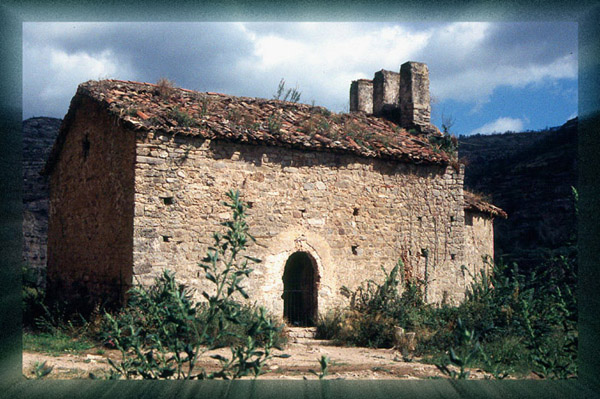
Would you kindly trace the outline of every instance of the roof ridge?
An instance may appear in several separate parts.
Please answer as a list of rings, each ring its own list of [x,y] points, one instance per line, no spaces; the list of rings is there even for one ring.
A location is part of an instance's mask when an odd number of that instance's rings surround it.
[[[304,150],[342,152],[352,153],[364,157],[389,159],[406,162],[420,163],[448,164],[450,158],[445,152],[435,149],[422,137],[413,134],[391,121],[365,113],[335,113],[324,107],[275,99],[236,96],[212,92],[204,92],[143,82],[113,79],[97,81],[90,80],[79,85],[77,95],[91,97],[134,130],[168,133],[257,144],[290,146]]]

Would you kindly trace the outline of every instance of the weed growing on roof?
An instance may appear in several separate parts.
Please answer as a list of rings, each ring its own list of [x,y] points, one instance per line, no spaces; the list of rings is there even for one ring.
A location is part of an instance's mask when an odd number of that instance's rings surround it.
[[[377,141],[383,145],[384,147],[388,147],[391,143],[391,141],[392,141],[390,137],[386,135],[378,135],[377,137]]]
[[[331,114],[331,118],[335,123],[339,124],[343,124],[347,118],[348,114],[343,113],[339,113],[337,114]]]
[[[157,88],[157,93],[161,98],[166,99],[170,98],[174,93],[175,91],[175,83],[167,78],[161,77],[157,82],[156,84]]]
[[[326,117],[329,117],[333,114],[328,109],[320,106],[316,106],[312,108],[311,109],[311,113],[314,114],[318,114],[322,115]]]
[[[228,120],[229,120],[234,123],[238,123],[241,121],[242,117],[242,116],[239,110],[234,108],[228,110],[228,116],[227,114]]]
[[[288,101],[296,103],[300,100],[301,93],[298,89],[298,86],[292,89],[285,90],[285,80],[282,78],[279,83],[278,88],[276,94],[272,97],[277,100]]]
[[[195,121],[193,117],[188,114],[187,112],[180,110],[178,106],[174,107],[169,113],[169,117],[177,122],[178,125],[184,127],[189,127],[193,125],[194,125]]]
[[[320,118],[318,121],[317,126],[317,133],[327,136],[329,135],[331,128],[331,127],[328,120],[324,118]]]
[[[345,123],[343,127],[343,134],[349,137],[352,138],[358,137],[360,134],[361,129],[360,126],[355,123],[351,121],[346,123]]]
[[[200,105],[200,115],[201,117],[205,117],[208,113],[210,109],[209,109],[212,102],[211,98],[207,95],[202,93],[194,92],[193,92],[189,94],[189,95],[192,100],[198,102]]]
[[[320,114],[316,114],[303,121],[300,127],[302,131],[312,138],[316,134],[322,135],[327,137],[330,136],[331,126],[328,119]]]
[[[243,121],[244,125],[248,130],[253,131],[258,131],[261,125],[258,121],[257,123],[256,119],[250,114],[244,114],[243,117]]]
[[[281,118],[279,115],[275,114],[271,114],[268,119],[268,128],[270,133],[272,134],[276,134],[280,133],[281,123]]]
[[[456,159],[458,155],[458,141],[456,137],[447,133],[444,133],[443,136],[429,136],[429,142],[432,146],[434,152],[443,152],[447,154],[450,159]]]
[[[373,149],[372,142],[375,138],[384,137],[382,136],[377,136],[372,132],[362,129],[360,126],[353,122],[349,122],[344,124],[343,130],[344,136],[348,139],[352,139],[356,143],[362,147],[372,150]]]

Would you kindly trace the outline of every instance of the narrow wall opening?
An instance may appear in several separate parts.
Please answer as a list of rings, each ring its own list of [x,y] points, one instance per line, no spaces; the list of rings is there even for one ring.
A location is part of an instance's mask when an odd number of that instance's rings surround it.
[[[318,312],[318,274],[315,261],[307,252],[295,252],[290,256],[286,262],[283,276],[284,290],[282,297],[284,301],[284,317],[289,324],[293,326],[314,326]]]

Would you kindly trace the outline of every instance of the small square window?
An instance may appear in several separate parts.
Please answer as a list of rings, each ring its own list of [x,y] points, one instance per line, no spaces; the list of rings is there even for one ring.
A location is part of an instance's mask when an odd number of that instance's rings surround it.
[[[466,215],[465,216],[465,225],[469,226],[473,226],[473,216],[469,214],[468,214]]]

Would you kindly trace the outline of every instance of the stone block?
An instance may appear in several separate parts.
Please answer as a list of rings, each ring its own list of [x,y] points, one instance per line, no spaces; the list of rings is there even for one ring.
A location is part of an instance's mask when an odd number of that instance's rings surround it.
[[[401,111],[401,126],[408,128],[416,125],[421,126],[429,125],[431,109],[430,105],[429,76],[427,65],[423,63],[413,62],[407,62],[401,65],[400,74],[399,100]]]
[[[366,79],[359,79],[351,83],[350,94],[350,112],[362,111],[368,114],[373,114],[373,81]]]
[[[399,73],[382,69],[375,73],[373,81],[373,115],[382,115],[391,112],[399,108],[400,102],[400,75]]]

